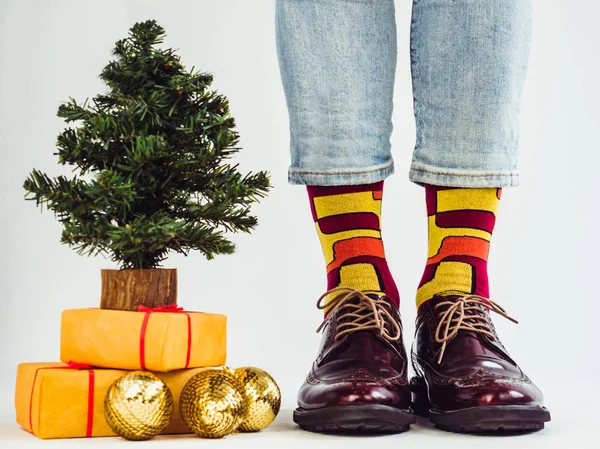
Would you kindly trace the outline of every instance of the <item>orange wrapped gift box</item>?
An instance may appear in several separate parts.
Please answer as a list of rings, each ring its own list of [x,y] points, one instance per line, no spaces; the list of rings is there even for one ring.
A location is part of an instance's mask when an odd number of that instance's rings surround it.
[[[18,366],[15,399],[17,423],[26,430],[43,439],[61,438],[115,436],[104,417],[104,398],[110,386],[114,381],[128,372],[123,370],[95,369],[74,369],[68,365],[60,363],[23,363]],[[165,373],[155,373],[170,387],[174,400],[174,408],[170,424],[161,434],[191,433],[179,415],[179,396],[186,382],[193,376],[206,368],[196,368]]]
[[[61,326],[61,361],[66,363],[71,360],[96,367],[132,370],[144,370],[164,372],[188,368],[219,366],[225,365],[226,355],[226,315],[192,312],[169,307],[158,309],[149,309],[139,312],[99,309],[73,309],[63,311]]]

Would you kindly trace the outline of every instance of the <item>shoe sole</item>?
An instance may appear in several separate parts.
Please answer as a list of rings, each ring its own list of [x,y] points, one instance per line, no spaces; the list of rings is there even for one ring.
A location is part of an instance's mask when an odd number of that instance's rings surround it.
[[[442,430],[459,433],[494,432],[523,432],[543,429],[545,422],[550,421],[550,412],[542,406],[501,405],[475,407],[453,411],[443,411],[429,410],[429,420]]]
[[[413,378],[411,382],[413,405],[416,414],[423,417],[428,417],[431,422],[439,428],[446,431],[458,433],[480,433],[524,432],[544,429],[544,423],[551,420],[550,412],[544,407],[540,406],[512,405],[495,405],[474,407],[450,411],[440,411],[432,408],[427,398],[427,391],[422,380]]]
[[[310,410],[298,408],[293,412],[293,419],[302,429],[313,432],[336,433],[399,433],[409,430],[409,425],[416,423],[416,415],[409,409],[405,410],[383,405],[344,405]]]

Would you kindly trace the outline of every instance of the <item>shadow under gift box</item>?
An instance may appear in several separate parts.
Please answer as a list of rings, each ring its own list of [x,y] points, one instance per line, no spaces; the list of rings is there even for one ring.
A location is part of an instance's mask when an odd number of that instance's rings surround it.
[[[72,309],[63,311],[61,323],[61,352],[60,359],[65,363],[72,361],[97,367],[132,370],[145,370],[163,372],[181,369],[201,367],[222,366],[226,360],[226,315],[181,311],[176,312],[156,311],[146,311],[138,312],[98,309]]]
[[[115,436],[104,417],[104,398],[109,388],[115,380],[129,372],[124,370],[100,369],[71,369],[68,365],[61,363],[23,363],[18,366],[15,397],[16,417],[17,423],[26,430],[43,439]],[[179,415],[179,398],[184,385],[191,377],[208,368],[196,368],[155,374],[165,382],[173,394],[174,406],[170,424],[161,434],[170,434],[191,433]]]

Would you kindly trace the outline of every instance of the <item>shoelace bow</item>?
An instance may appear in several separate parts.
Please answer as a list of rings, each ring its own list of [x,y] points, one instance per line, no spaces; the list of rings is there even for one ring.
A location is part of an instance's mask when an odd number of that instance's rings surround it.
[[[346,307],[348,310],[338,316],[336,320],[338,324],[335,340],[339,339],[343,335],[362,330],[373,329],[378,330],[383,337],[389,341],[395,341],[399,339],[401,335],[401,330],[399,325],[388,310],[388,303],[380,299],[375,299],[370,297],[362,291],[348,287],[340,286],[329,290],[319,297],[317,301],[317,306],[320,310],[331,308],[327,314],[331,314]],[[329,318],[325,318],[317,330],[317,333],[321,331]],[[327,299],[331,294],[337,292],[346,292],[339,294],[328,300]],[[391,324],[393,333],[388,332],[387,323]],[[350,302],[353,298],[359,300],[358,304]],[[339,323],[345,320],[349,321]]]
[[[485,308],[492,311],[517,324],[519,322],[508,315],[503,308],[493,301],[487,298],[473,294],[471,295],[465,295],[458,298],[440,302],[433,308],[436,309],[446,306],[448,307],[441,314],[435,333],[435,341],[442,344],[438,359],[438,364],[441,363],[447,344],[450,341],[457,335],[460,330],[464,330],[484,334],[497,341],[497,336],[490,326],[486,315]]]

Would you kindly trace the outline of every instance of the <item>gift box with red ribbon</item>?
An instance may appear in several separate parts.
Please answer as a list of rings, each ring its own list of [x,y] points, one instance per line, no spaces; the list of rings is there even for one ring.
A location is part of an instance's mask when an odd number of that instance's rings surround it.
[[[71,360],[97,367],[130,370],[145,370],[162,372],[190,368],[220,366],[224,365],[226,360],[226,315],[186,311],[174,304],[153,309],[141,307],[139,312],[99,309],[77,309],[65,310],[62,315],[61,330],[61,361],[66,363]]]
[[[71,362],[67,364],[59,363],[23,363],[18,366],[15,400],[17,422],[26,430],[43,439],[84,437],[116,436],[104,418],[104,397],[112,383],[129,371],[110,369],[96,369],[86,365]],[[161,433],[168,434],[187,433],[191,432],[182,420],[179,411],[178,401],[185,383],[203,368],[198,368],[163,373],[156,373],[167,385],[173,394],[174,402],[173,414],[169,426]]]

